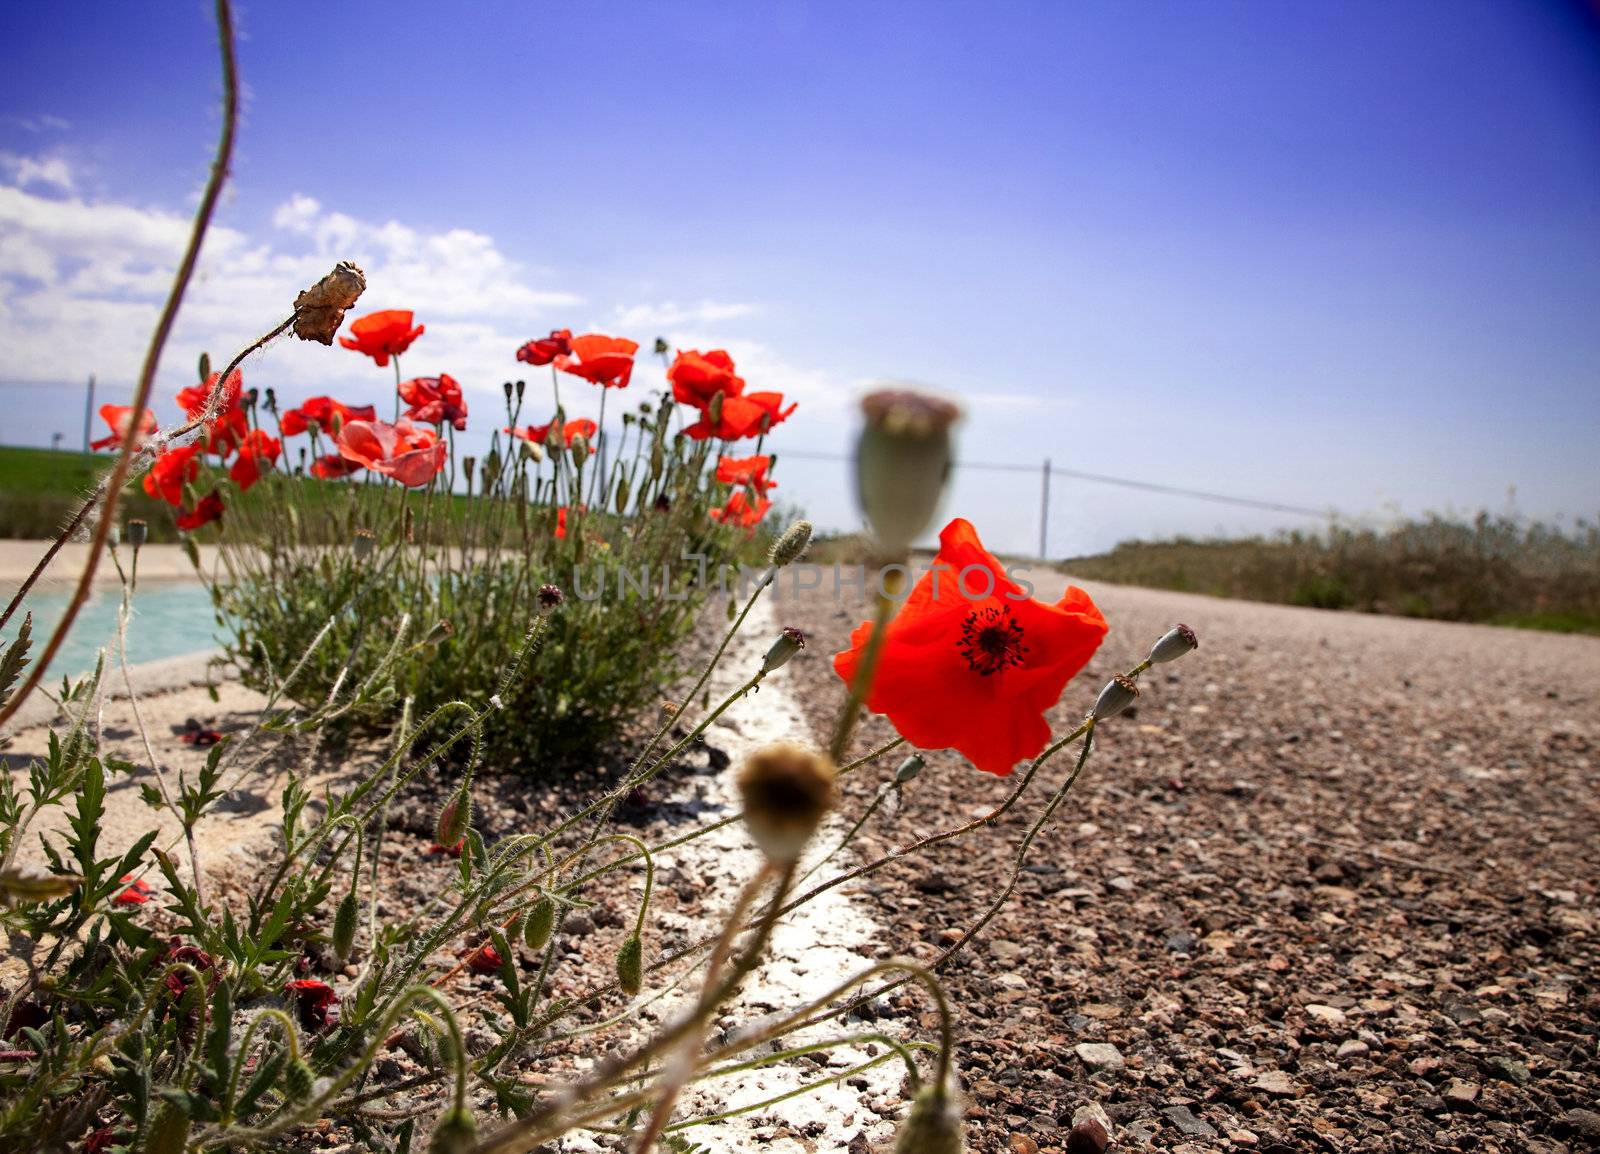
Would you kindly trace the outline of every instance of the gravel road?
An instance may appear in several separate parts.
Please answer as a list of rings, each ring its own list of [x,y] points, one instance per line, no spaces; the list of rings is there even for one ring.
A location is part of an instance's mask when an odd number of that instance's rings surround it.
[[[1600,1144],[1600,968],[1596,908],[1600,820],[1600,639],[1252,604],[1086,583],[1113,627],[1103,649],[1051,718],[1059,733],[1071,728],[1108,675],[1135,664],[1155,637],[1179,620],[1199,632],[1200,650],[1149,675],[1138,710],[1105,729],[1078,789],[1027,860],[1016,896],[982,939],[951,960],[947,974],[961,1012],[961,1054],[975,1151],[1062,1152],[1073,1112],[1096,1103],[1108,1113],[1121,1149],[1566,1152]],[[878,872],[864,883],[877,919],[929,959],[986,908],[1010,874],[1017,840],[1071,764],[1063,761],[995,828]],[[869,827],[860,849],[868,857],[992,808],[1010,786],[942,753],[907,791],[898,816]],[[806,700],[815,732],[826,735],[841,694],[829,662],[865,609],[826,596],[778,600],[777,617],[808,632]],[[888,764],[849,783],[858,807],[894,768]],[[864,751],[892,735],[885,722],[873,718],[855,743]],[[1034,573],[1039,597],[1059,597],[1064,578]]]

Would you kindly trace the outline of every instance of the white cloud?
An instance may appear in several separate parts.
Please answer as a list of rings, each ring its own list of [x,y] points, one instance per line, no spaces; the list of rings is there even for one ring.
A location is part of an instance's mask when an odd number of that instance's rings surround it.
[[[705,300],[695,304],[686,304],[670,301],[616,307],[613,311],[613,321],[616,327],[635,331],[649,329],[663,330],[674,329],[689,325],[706,325],[749,316],[757,311],[755,305],[747,303],[727,303]]]
[[[71,168],[66,160],[58,156],[34,157],[20,155],[6,151],[0,151],[0,169],[11,182],[20,187],[32,185],[42,185],[70,193],[75,188]]]
[[[32,116],[18,116],[8,118],[8,122],[30,133],[61,132],[71,128],[71,122],[61,117],[50,114],[40,114]]]

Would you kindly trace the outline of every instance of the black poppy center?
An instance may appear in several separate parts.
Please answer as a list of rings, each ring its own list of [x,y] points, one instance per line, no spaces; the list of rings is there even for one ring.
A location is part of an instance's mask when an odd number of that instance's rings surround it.
[[[1024,630],[1014,618],[1008,606],[974,610],[963,622],[958,648],[972,670],[985,677],[1022,663],[1027,652],[1027,646],[1023,644]]]

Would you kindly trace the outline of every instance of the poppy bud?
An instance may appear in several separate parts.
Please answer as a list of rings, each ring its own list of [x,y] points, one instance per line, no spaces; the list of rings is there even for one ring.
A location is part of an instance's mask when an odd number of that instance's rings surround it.
[[[462,460],[463,471],[467,485],[470,490],[477,464],[477,458],[470,456],[464,456]]]
[[[454,632],[453,624],[447,619],[441,619],[433,627],[424,639],[424,644],[439,644],[453,636]]]
[[[556,908],[553,899],[544,894],[530,908],[524,926],[524,941],[528,948],[535,950],[542,949],[548,942],[553,932]]]
[[[198,364],[198,380],[202,382],[207,381],[211,374],[211,361],[208,352],[203,352],[199,355]]]
[[[436,824],[435,843],[442,846],[453,846],[462,840],[471,822],[472,810],[471,794],[465,782],[441,809]]]
[[[708,407],[708,413],[710,424],[714,426],[720,425],[725,401],[725,393],[719,390],[712,398]]]
[[[654,344],[654,351],[657,356],[666,356],[670,350],[669,344],[664,337],[656,337]]]
[[[265,390],[265,397],[264,408],[269,412],[276,413],[277,409],[277,401],[274,389],[268,386]]]
[[[428,1154],[466,1154],[476,1145],[477,1133],[473,1117],[463,1106],[452,1106],[440,1118],[429,1140]]]
[[[896,785],[903,785],[915,779],[925,766],[925,761],[920,754],[913,753],[905,759],[897,769],[894,780]]]
[[[158,1112],[146,1133],[143,1149],[144,1154],[182,1154],[187,1149],[191,1120],[182,1107],[172,1100],[163,1100]]]
[[[512,382],[508,380],[503,383],[503,391],[505,399],[508,403],[512,400],[514,386]]]
[[[148,527],[147,522],[141,519],[131,519],[127,524],[127,540],[132,549],[137,550],[144,545],[148,537]]]
[[[541,463],[545,457],[543,447],[537,443],[524,441],[520,443],[521,455],[537,464]]]
[[[905,1121],[897,1134],[893,1154],[963,1154],[965,1147],[959,1104],[943,1087],[928,1086],[918,1094]]]
[[[1151,648],[1148,659],[1151,664],[1166,663],[1177,659],[1198,647],[1198,639],[1194,631],[1186,625],[1180,623],[1159,639]]]
[[[363,560],[369,557],[374,552],[376,545],[376,538],[373,531],[365,528],[356,529],[352,537],[352,551],[357,560]]]
[[[563,591],[557,586],[553,584],[543,584],[536,594],[541,613],[548,614],[563,603],[564,597]]]
[[[357,929],[358,911],[358,903],[355,891],[353,889],[346,893],[337,908],[332,930],[331,941],[335,955],[341,964],[347,961],[351,954]]]
[[[314,1073],[308,1064],[300,1059],[292,1059],[285,1069],[283,1077],[283,1084],[286,1097],[291,1101],[303,1101],[311,1096],[315,1081]]]
[[[769,556],[773,566],[785,566],[799,559],[804,553],[810,542],[813,532],[813,525],[809,520],[801,519],[790,525],[772,546]]]
[[[616,964],[619,986],[630,997],[635,996],[639,993],[642,985],[642,940],[636,931],[625,940],[617,953]]]
[[[351,262],[342,261],[315,284],[297,296],[295,302],[294,332],[299,339],[332,345],[334,337],[343,321],[346,310],[353,306],[365,290],[366,282],[363,272]]]
[[[1131,679],[1119,674],[1106,683],[1098,697],[1091,713],[1092,718],[1096,721],[1104,720],[1122,713],[1136,701],[1139,695],[1138,685]]]
[[[661,475],[664,468],[664,450],[662,444],[658,441],[653,443],[650,460],[650,480],[657,480]]]
[[[770,859],[784,863],[795,860],[835,802],[834,765],[824,754],[793,744],[775,744],[755,751],[740,770],[736,781],[744,804],[744,821],[755,842]]]
[[[906,390],[885,390],[868,395],[861,403],[866,422],[856,450],[857,499],[880,544],[895,555],[904,554],[932,521],[950,472],[952,453],[950,429],[961,413],[955,404],[932,395]]]
[[[520,402],[523,398],[525,390],[526,384],[525,380],[518,379],[515,383],[515,393],[516,399]]]
[[[563,410],[558,407],[546,433],[543,444],[553,454],[557,454],[565,447],[564,420]]]
[[[243,398],[247,407],[253,411],[257,406],[259,397],[259,390],[253,386],[243,394]]]
[[[783,666],[797,653],[806,646],[803,633],[795,627],[785,627],[769,649],[764,659],[761,669],[762,673],[770,673]]]
[[[569,445],[574,468],[581,469],[587,461],[590,450],[588,439],[582,433],[573,437]]]
[[[617,486],[615,505],[616,512],[620,515],[625,512],[631,490],[628,479],[624,477],[619,479]]]

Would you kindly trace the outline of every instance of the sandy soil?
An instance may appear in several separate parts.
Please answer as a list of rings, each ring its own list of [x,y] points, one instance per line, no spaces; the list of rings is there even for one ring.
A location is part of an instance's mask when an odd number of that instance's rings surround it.
[[[0,539],[0,589],[10,595],[25,580],[51,543],[44,541]],[[181,546],[172,544],[149,544],[140,549],[139,571],[141,578],[154,580],[193,578],[193,566]],[[58,553],[41,579],[41,589],[60,589],[76,581],[88,556],[88,542],[68,542]],[[102,584],[115,584],[118,580],[115,567],[105,561],[96,569],[95,582]],[[216,546],[202,545],[200,551],[202,564],[209,573],[215,561]]]

